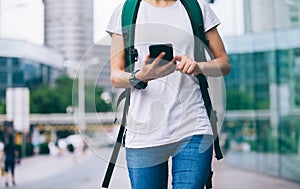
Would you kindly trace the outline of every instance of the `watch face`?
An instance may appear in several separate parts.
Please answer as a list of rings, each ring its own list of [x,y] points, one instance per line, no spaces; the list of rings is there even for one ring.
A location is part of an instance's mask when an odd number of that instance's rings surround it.
[[[137,71],[133,71],[131,74],[131,76],[129,80],[130,80],[130,84],[134,87],[141,81],[137,79],[136,80],[135,75],[139,70],[135,70]]]
[[[130,83],[134,88],[137,84],[138,86],[138,83],[141,81],[137,80],[134,76],[133,78],[130,78]]]

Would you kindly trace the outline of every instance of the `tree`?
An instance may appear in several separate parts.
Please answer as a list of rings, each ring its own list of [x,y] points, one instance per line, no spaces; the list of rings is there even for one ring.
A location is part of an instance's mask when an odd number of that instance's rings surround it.
[[[76,87],[73,89],[74,80],[66,76],[59,78],[55,81],[54,87],[50,87],[45,85],[43,85],[31,91],[30,100],[30,109],[31,113],[66,113],[66,109],[68,106],[72,106],[72,99],[73,91],[75,89],[75,95],[77,91]],[[107,103],[102,99],[100,97],[103,91],[100,87],[94,86],[90,84],[86,84],[85,90],[86,112],[106,112],[112,110],[111,105]]]
[[[44,85],[37,88],[37,89],[31,92],[30,99],[30,112],[33,113],[65,113],[64,105],[62,105],[61,101],[62,98],[56,90]]]
[[[5,102],[0,102],[0,114],[6,114],[6,106]]]
[[[101,97],[102,92],[103,94],[103,89],[100,88],[92,85],[91,84],[87,84],[85,88],[85,104],[86,112],[105,112],[112,111],[112,106],[110,103],[106,103]]]

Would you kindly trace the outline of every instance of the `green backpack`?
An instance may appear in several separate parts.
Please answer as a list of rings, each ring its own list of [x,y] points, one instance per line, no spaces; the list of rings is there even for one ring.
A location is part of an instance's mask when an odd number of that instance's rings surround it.
[[[134,65],[137,60],[138,54],[137,50],[134,47],[135,25],[138,11],[141,0],[126,0],[123,7],[122,14],[122,31],[124,43],[125,51],[125,69],[128,73],[134,71]],[[197,0],[180,0],[183,5],[187,11],[188,15],[190,19],[193,30],[195,40],[195,44],[194,51],[196,61],[206,61],[205,56],[205,51],[203,47],[203,42],[208,48],[209,42],[205,36],[202,12],[199,4]],[[102,185],[103,188],[108,188],[109,184],[113,171],[121,145],[124,141],[126,129],[125,130],[126,122],[126,117],[129,105],[130,93],[130,89],[125,89],[125,91],[120,95],[118,100],[117,105],[125,98],[125,102],[124,107],[122,120],[118,135],[107,170]],[[214,148],[217,160],[223,159],[223,156],[220,148],[217,127],[217,119],[216,112],[212,108],[212,104],[209,96],[208,89],[208,83],[206,77],[200,74],[197,77],[199,81],[200,87],[208,116],[211,124],[214,137]],[[206,189],[212,188],[212,170],[206,184]]]

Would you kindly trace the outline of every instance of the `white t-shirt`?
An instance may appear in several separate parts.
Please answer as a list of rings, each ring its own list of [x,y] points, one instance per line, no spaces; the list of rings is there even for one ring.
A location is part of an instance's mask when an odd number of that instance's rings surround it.
[[[198,81],[196,77],[192,75],[187,75],[176,71],[169,75],[155,80],[149,81],[146,89],[140,90],[132,88],[129,111],[127,120],[126,147],[131,148],[140,148],[156,146],[172,143],[196,134],[212,134],[211,128],[202,97]],[[194,41],[192,27],[186,10],[179,0],[167,7],[160,8],[151,5],[145,1],[141,2],[136,23],[135,40],[135,47],[138,51],[139,56],[134,69],[139,69],[142,65],[146,55],[149,53],[149,45],[160,43],[172,43],[175,55],[188,55],[194,58]],[[204,0],[198,0],[202,10],[205,32],[221,23],[212,10]],[[121,15],[123,4],[122,2],[114,11],[111,17],[106,30],[110,33],[122,34],[121,29]]]

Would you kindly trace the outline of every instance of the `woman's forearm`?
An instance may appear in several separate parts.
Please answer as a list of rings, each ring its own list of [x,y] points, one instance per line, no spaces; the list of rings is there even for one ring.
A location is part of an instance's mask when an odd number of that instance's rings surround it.
[[[129,81],[130,77],[131,74],[127,72],[119,70],[117,70],[112,72],[111,73],[111,82],[113,86],[113,87],[118,88],[130,88],[131,86]]]
[[[231,69],[231,65],[227,59],[225,58],[217,58],[207,62],[199,62],[198,64],[200,68],[201,72],[201,74],[206,75],[204,76],[216,77],[228,75]]]

